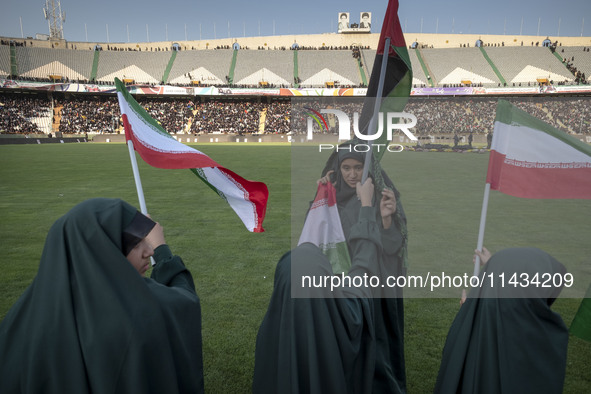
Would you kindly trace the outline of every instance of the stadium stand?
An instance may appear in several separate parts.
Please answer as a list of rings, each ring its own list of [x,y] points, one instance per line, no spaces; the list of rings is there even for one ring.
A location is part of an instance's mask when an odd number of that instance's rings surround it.
[[[176,58],[169,75],[168,82],[172,84],[179,84],[190,85],[192,81],[198,81],[204,86],[212,85],[216,86],[221,85],[226,85],[232,58],[233,51],[228,49],[219,49],[217,50],[201,50],[179,51]]]
[[[565,81],[572,82],[573,78],[566,68],[552,53],[547,47],[529,47],[487,47],[486,51],[489,56],[505,79],[508,85],[513,86],[519,86],[530,83],[537,86],[539,80],[548,80],[548,82],[561,82]]]
[[[238,50],[237,60],[234,77],[234,82],[239,85],[261,86],[260,82],[265,82],[269,85],[282,86],[291,86],[294,81],[294,63],[292,51],[276,50]]]
[[[411,62],[413,74],[413,86],[418,87],[425,87],[429,85],[427,77],[424,71],[421,66],[416,54],[415,50],[409,50],[409,55]]]
[[[76,134],[97,133],[111,133],[116,132],[119,127],[120,110],[116,98],[107,96],[94,96],[90,97],[76,96],[66,98],[64,97],[55,98],[54,105],[55,121],[58,126],[57,129],[61,132],[67,134],[78,133]]]
[[[172,53],[168,51],[152,52],[110,51],[101,51],[100,54],[96,79],[100,82],[107,82],[112,83],[115,77],[122,80],[126,79],[130,79],[137,83],[157,84],[161,82]]]
[[[558,47],[555,53],[559,55],[564,61],[565,65],[568,64],[575,68],[570,71],[574,74],[578,71],[584,74],[579,81],[580,83],[587,82],[591,79],[591,48],[587,47],[576,46],[574,47]]]
[[[334,82],[336,86],[357,86],[361,85],[361,79],[359,69],[356,61],[352,56],[352,50],[306,50],[304,51],[298,51],[299,75],[301,82],[300,86],[305,87],[327,87],[326,82]]]
[[[16,47],[16,56],[19,75],[22,77],[36,79],[50,79],[66,81],[81,81],[89,79],[92,68],[92,52],[82,50],[78,51],[66,49],[58,49],[27,47]]]
[[[15,133],[27,135],[34,133],[43,133],[48,134],[52,132],[52,117],[51,104],[48,99],[38,95],[26,96],[19,94],[14,94],[9,93],[0,95],[0,131],[3,133]]]
[[[296,52],[284,49],[264,50],[237,50],[234,63],[233,49],[165,51],[83,50],[0,45],[0,75],[11,75],[12,65],[22,80],[74,82],[95,81],[102,84],[112,83],[114,76],[134,83],[182,85],[261,87],[328,87],[327,83],[336,83],[335,87],[363,86],[369,78],[375,56],[375,49],[363,48],[358,55],[351,49],[324,49],[308,48]],[[413,87],[441,87],[466,85],[491,87],[498,86],[536,86],[540,83],[562,85],[588,83],[591,70],[591,54],[586,47],[560,47],[553,53],[551,48],[535,46],[439,48],[424,47],[409,50],[413,71]],[[16,52],[15,64],[11,64],[11,51]]]
[[[10,75],[10,46],[0,45],[0,77],[2,76],[6,76]]]
[[[431,77],[436,81],[439,86],[459,86],[466,85],[489,86],[498,86],[499,80],[490,66],[483,56],[479,48],[472,47],[470,48],[451,48],[447,49],[435,48],[428,48],[422,49],[423,60],[425,61],[432,73]]]
[[[127,79],[140,104],[170,133],[259,135],[264,134],[285,134],[301,131],[289,129],[296,123],[307,119],[292,118],[290,95],[323,94],[338,95],[345,94],[363,95],[364,89],[316,89],[331,88],[364,87],[372,71],[376,49],[360,44],[327,46],[300,45],[298,50],[281,45],[259,46],[258,50],[223,44],[209,50],[177,45],[178,51],[162,45],[144,48],[124,47],[103,44],[77,45],[37,46],[35,40],[21,43],[8,38],[0,42],[0,132],[12,134],[96,134],[121,132],[119,108],[113,92],[113,78]],[[453,48],[437,48],[421,43],[409,51],[416,91],[405,110],[417,116],[416,133],[425,138],[473,133],[482,137],[491,131],[498,97],[508,98],[529,113],[568,133],[586,136],[591,143],[591,126],[588,96],[591,90],[585,86],[591,73],[591,50],[581,45],[565,46],[555,43],[547,47],[535,45],[529,46],[484,45],[480,48],[462,44]],[[454,88],[471,84],[475,89]]]
[[[218,98],[212,97],[197,101],[189,98],[152,97],[138,97],[139,102],[169,133],[212,134],[283,134],[295,131],[290,129],[291,103],[288,99],[275,99],[263,102],[255,98]],[[0,98],[0,131],[4,133],[18,133],[22,134],[60,132],[67,134],[106,133],[121,132],[120,114],[117,100],[114,96],[100,95],[58,95],[51,101],[39,94],[26,95],[3,93]],[[456,133],[464,135],[471,133],[485,135],[493,130],[497,98],[487,97],[445,97],[412,96],[404,111],[416,115],[418,122],[413,132],[421,136],[452,135]],[[589,119],[589,99],[585,97],[543,97],[514,97],[508,99],[523,110],[568,133],[591,136],[591,123]],[[348,112],[360,111],[360,104],[342,107]]]

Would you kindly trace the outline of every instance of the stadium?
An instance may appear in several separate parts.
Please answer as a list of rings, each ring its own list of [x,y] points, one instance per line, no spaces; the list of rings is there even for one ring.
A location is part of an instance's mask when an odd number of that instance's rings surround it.
[[[2,114],[2,133],[17,136],[33,134],[38,136],[80,134],[103,141],[108,138],[100,135],[120,132],[113,79],[117,77],[127,84],[129,89],[171,133],[193,135],[220,134],[218,141],[236,141],[235,135],[254,134],[265,136],[261,141],[288,142],[274,135],[289,133],[289,104],[292,97],[364,97],[373,65],[379,34],[353,32],[346,34],[331,33],[315,35],[250,37],[196,41],[179,41],[138,43],[70,42],[49,37],[45,40],[0,37],[0,79],[6,110],[14,100],[27,104]],[[589,135],[589,121],[585,118],[584,97],[591,92],[591,40],[587,37],[506,36],[454,34],[405,34],[413,72],[412,103],[429,108],[438,102],[437,98],[462,100],[484,108],[498,97],[518,98],[524,108],[541,111],[552,124],[571,134]],[[437,130],[419,123],[415,131],[432,142],[459,133],[475,133],[477,143],[491,129],[494,116],[490,111],[473,112],[466,107],[465,122],[479,127],[459,129],[445,121]],[[217,118],[232,119],[226,124],[209,124],[213,120],[202,120],[204,111],[217,111]],[[77,108],[85,119],[72,119],[73,107]],[[236,119],[246,108],[248,112],[246,119]],[[568,115],[562,111],[564,105],[570,109]]]
[[[97,42],[64,40],[57,31],[35,37],[0,37],[0,209],[3,219],[0,234],[6,252],[0,260],[1,320],[34,278],[50,224],[81,200],[99,196],[122,198],[134,205],[137,201],[114,78],[120,79],[140,105],[176,140],[199,149],[245,178],[266,182],[270,193],[264,234],[249,234],[224,202],[187,171],[158,169],[139,162],[149,211],[164,227],[170,243],[192,271],[203,312],[203,358],[206,391],[224,393],[251,392],[256,335],[271,297],[276,262],[295,242],[326,157],[308,160],[293,152],[294,143],[305,142],[304,122],[291,112],[298,100],[315,100],[332,106],[362,102],[367,92],[380,34],[357,26],[329,33],[147,42]],[[471,269],[497,103],[500,98],[586,144],[591,144],[591,37],[566,37],[515,35],[403,33],[412,67],[412,89],[404,111],[416,115],[416,142],[401,134],[393,139],[404,147],[404,153],[385,155],[383,167],[395,173],[394,180],[402,193],[409,221],[409,253],[412,273],[442,270],[441,266],[459,274]],[[590,200],[526,200],[498,194],[491,196],[486,244],[491,251],[510,246],[536,246],[548,251],[584,280],[588,280]],[[449,293],[405,298],[405,343],[408,392],[432,393],[447,332],[458,310],[457,288]],[[570,335],[564,393],[586,392],[591,381],[590,343]],[[579,290],[559,299],[553,307],[569,326],[577,311],[588,283],[579,283]],[[335,119],[327,115],[328,127],[314,124],[314,142],[337,142]]]

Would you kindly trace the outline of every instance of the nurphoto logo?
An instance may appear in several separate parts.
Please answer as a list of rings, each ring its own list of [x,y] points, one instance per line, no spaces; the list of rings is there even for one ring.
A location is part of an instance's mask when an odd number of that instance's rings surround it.
[[[370,143],[381,137],[385,131],[387,140],[391,142],[394,130],[400,130],[412,141],[418,141],[417,137],[409,130],[417,124],[417,118],[412,114],[404,112],[387,112],[384,117],[384,113],[380,112],[378,118],[378,130],[373,134],[362,134],[359,130],[359,113],[354,111],[353,118],[353,130],[355,137],[363,141],[368,141],[368,144],[359,144],[355,145],[354,149],[359,152],[366,152],[371,148],[379,150],[386,149],[390,152],[399,152],[403,150],[403,146],[399,144],[375,143]],[[313,140],[313,123],[315,122],[319,125],[320,129],[328,131],[328,125],[326,120],[321,114],[333,114],[338,122],[338,140],[346,140],[350,139],[351,122],[349,116],[343,111],[335,109],[323,109],[316,111],[306,106],[307,114],[307,141]],[[333,144],[319,144],[319,151],[336,148]],[[386,119],[386,126],[384,129],[384,119]]]

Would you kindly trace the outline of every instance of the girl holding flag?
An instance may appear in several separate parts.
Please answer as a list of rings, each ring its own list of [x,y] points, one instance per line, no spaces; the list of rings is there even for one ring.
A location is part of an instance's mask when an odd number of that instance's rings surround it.
[[[36,278],[10,310],[0,325],[0,393],[26,393],[203,393],[203,375],[200,302],[190,273],[185,267],[180,257],[173,255],[165,241],[162,227],[121,199],[94,198],[80,203],[55,222],[49,231]],[[143,277],[150,263],[151,256],[156,262],[150,278]]]

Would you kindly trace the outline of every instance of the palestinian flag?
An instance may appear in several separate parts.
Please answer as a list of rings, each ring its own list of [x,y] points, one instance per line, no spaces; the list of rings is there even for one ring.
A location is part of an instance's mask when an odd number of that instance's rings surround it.
[[[554,199],[591,199],[591,146],[553,127],[521,110],[504,100],[499,100],[495,120],[487,177],[490,188],[512,196],[527,198]]]
[[[359,130],[361,134],[375,134],[379,125],[376,121],[376,130],[368,130],[370,121],[374,111],[375,100],[380,100],[380,111],[384,116],[388,112],[402,112],[408,100],[412,86],[412,69],[409,55],[398,16],[398,0],[389,0],[386,12],[371,75],[369,82],[365,100],[359,122]],[[372,142],[376,144],[387,144],[387,134],[384,129],[380,138]],[[379,82],[381,72],[385,73],[383,88],[380,95],[379,91]],[[379,162],[386,149],[380,149],[379,153],[375,150],[374,154]],[[384,56],[387,56],[385,70],[382,67]],[[386,38],[391,39],[387,48],[386,44]],[[386,118],[382,124],[386,127]]]
[[[122,82],[116,78],[115,82],[127,141],[131,140],[135,149],[146,163],[154,167],[166,169],[190,169],[229,204],[243,222],[247,229],[252,232],[264,232],[262,225],[265,214],[268,197],[268,187],[263,183],[246,180],[233,172],[221,166],[208,156],[198,150],[187,146],[175,139],[162,128],[135,100],[129,93]]]
[[[336,203],[336,189],[329,181],[325,184],[319,184],[316,196],[306,218],[298,244],[307,243],[311,243],[319,247],[328,258],[331,263],[334,274],[348,273],[351,266],[351,262]]]

